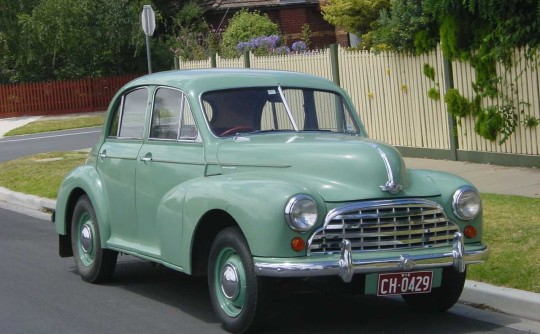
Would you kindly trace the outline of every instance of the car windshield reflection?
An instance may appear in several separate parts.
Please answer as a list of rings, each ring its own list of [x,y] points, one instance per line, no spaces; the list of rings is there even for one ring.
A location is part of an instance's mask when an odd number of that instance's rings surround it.
[[[356,122],[342,96],[334,92],[317,90],[309,88],[257,87],[206,92],[201,98],[204,111],[212,132],[219,137],[233,136],[242,133],[258,133],[290,131],[317,131],[352,134],[359,134],[360,128]]]

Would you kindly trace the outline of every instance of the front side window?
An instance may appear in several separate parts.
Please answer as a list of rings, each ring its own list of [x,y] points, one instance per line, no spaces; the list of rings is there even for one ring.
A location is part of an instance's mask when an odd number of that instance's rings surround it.
[[[202,95],[202,105],[211,129],[215,135],[220,137],[231,136],[241,132],[284,131],[319,131],[352,134],[360,134],[361,128],[341,95],[334,92],[303,88],[260,87],[262,88],[247,88],[209,92]]]
[[[156,92],[154,102],[150,132],[150,139],[171,140],[192,140],[196,138],[198,133],[187,98],[181,91],[167,88],[159,88]]]

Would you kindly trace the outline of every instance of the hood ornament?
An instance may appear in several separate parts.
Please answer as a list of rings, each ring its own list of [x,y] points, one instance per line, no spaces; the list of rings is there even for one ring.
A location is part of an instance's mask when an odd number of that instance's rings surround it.
[[[381,191],[385,192],[389,192],[389,193],[394,195],[399,193],[403,188],[402,185],[396,183],[392,181],[389,181],[385,184],[387,185],[380,186]]]

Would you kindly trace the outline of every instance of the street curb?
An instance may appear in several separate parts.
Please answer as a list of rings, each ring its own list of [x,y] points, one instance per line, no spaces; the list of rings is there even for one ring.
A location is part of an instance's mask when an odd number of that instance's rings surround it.
[[[0,187],[0,201],[12,204],[15,204],[22,207],[43,212],[51,212],[55,210],[56,205],[56,201],[49,199],[41,198],[37,196],[12,191],[6,188]]]
[[[499,287],[480,282],[472,281],[467,280],[459,302],[461,303],[468,304],[475,307],[483,307],[492,308],[501,312],[514,315],[531,320],[540,321],[540,294],[511,288]]]
[[[465,284],[463,292],[458,303],[466,304],[478,308],[493,309],[501,312],[536,321],[540,321],[540,294],[509,288],[499,287],[480,282],[467,280]],[[0,186],[0,202],[5,202],[22,208],[44,212],[51,212],[55,210],[56,204],[55,200],[41,198],[37,196],[15,192]]]

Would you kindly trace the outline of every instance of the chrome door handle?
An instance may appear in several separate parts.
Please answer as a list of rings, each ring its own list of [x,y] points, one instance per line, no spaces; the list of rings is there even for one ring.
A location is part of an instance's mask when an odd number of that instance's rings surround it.
[[[98,153],[98,157],[102,159],[105,159],[107,157],[106,152],[106,150],[103,151]]]
[[[141,156],[140,159],[140,161],[147,162],[148,162],[152,161],[152,157],[148,156]]]

